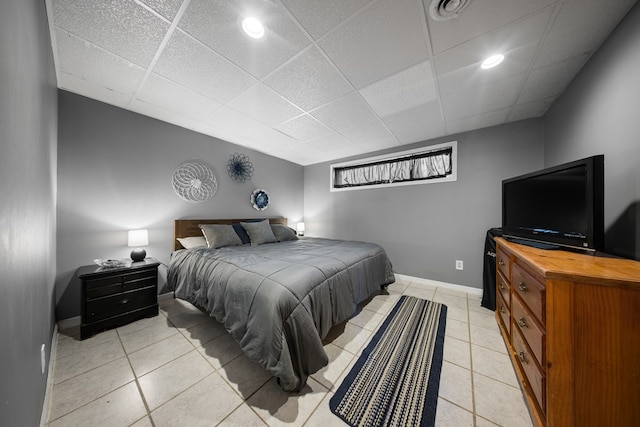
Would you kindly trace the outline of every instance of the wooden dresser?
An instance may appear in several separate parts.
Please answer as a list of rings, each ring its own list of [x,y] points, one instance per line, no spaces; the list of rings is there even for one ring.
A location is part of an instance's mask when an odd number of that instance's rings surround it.
[[[534,423],[543,426],[640,426],[640,262],[615,258],[598,257],[557,250],[542,250],[513,243],[501,238],[496,238],[496,318],[506,343]]]
[[[78,276],[81,281],[81,340],[103,330],[124,325],[138,319],[158,315],[157,279],[159,262],[153,258],[147,258],[142,261],[132,263],[130,267],[109,269],[101,268],[96,265],[85,266],[78,269]]]

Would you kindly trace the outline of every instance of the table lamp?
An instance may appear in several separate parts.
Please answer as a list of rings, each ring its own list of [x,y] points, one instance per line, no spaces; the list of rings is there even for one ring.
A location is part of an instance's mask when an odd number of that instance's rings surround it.
[[[305,229],[305,225],[304,222],[298,222],[297,225],[297,235],[300,236],[304,236]]]
[[[140,247],[148,245],[148,231],[145,229],[138,230],[128,230],[128,247],[134,247],[130,255],[131,259],[135,262],[138,262],[144,260],[146,256],[146,250]]]

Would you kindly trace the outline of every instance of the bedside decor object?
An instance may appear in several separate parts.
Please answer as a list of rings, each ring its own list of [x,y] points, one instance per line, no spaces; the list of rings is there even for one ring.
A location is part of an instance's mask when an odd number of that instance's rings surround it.
[[[124,325],[139,319],[158,315],[157,279],[159,262],[152,258],[147,258],[143,261],[119,268],[105,268],[94,265],[88,265],[79,268],[76,273],[81,282],[81,321],[80,334],[81,339],[85,339],[100,331]]]
[[[118,268],[127,267],[131,267],[132,259],[123,258],[121,259],[95,259],[93,260],[96,264],[104,269]]]
[[[304,222],[298,222],[297,225],[296,230],[297,228],[297,235],[300,236],[304,236],[305,229],[305,225]]]
[[[253,174],[254,168],[252,164],[249,160],[249,157],[243,154],[234,153],[230,158],[227,164],[227,170],[230,177],[234,180],[238,182],[243,183],[251,178]]]
[[[148,245],[148,232],[145,228],[141,230],[128,230],[128,246],[136,248],[130,253],[131,258],[134,262],[138,262],[144,260],[146,256],[146,251],[140,246],[144,246]]]
[[[209,200],[217,193],[217,181],[213,172],[209,166],[203,162],[198,160],[192,160],[180,164],[173,174],[172,180],[172,184],[174,191],[179,197],[188,202],[195,203],[201,203]]]
[[[263,189],[255,189],[252,194],[250,200],[252,205],[254,209],[259,210],[264,210],[268,207],[270,200],[269,195],[267,191]]]

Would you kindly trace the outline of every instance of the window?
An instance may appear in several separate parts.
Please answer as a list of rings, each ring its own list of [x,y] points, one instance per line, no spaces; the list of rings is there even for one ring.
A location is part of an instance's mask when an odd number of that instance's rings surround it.
[[[402,185],[409,185],[456,181],[457,177],[457,141],[447,143],[353,161],[331,165],[331,191],[339,191]]]

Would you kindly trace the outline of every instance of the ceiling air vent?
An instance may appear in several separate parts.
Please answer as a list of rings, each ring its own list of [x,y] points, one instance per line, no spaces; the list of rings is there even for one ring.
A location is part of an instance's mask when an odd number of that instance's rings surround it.
[[[437,21],[443,21],[456,18],[460,13],[472,0],[432,0],[432,1],[429,7],[429,14],[431,18]]]

